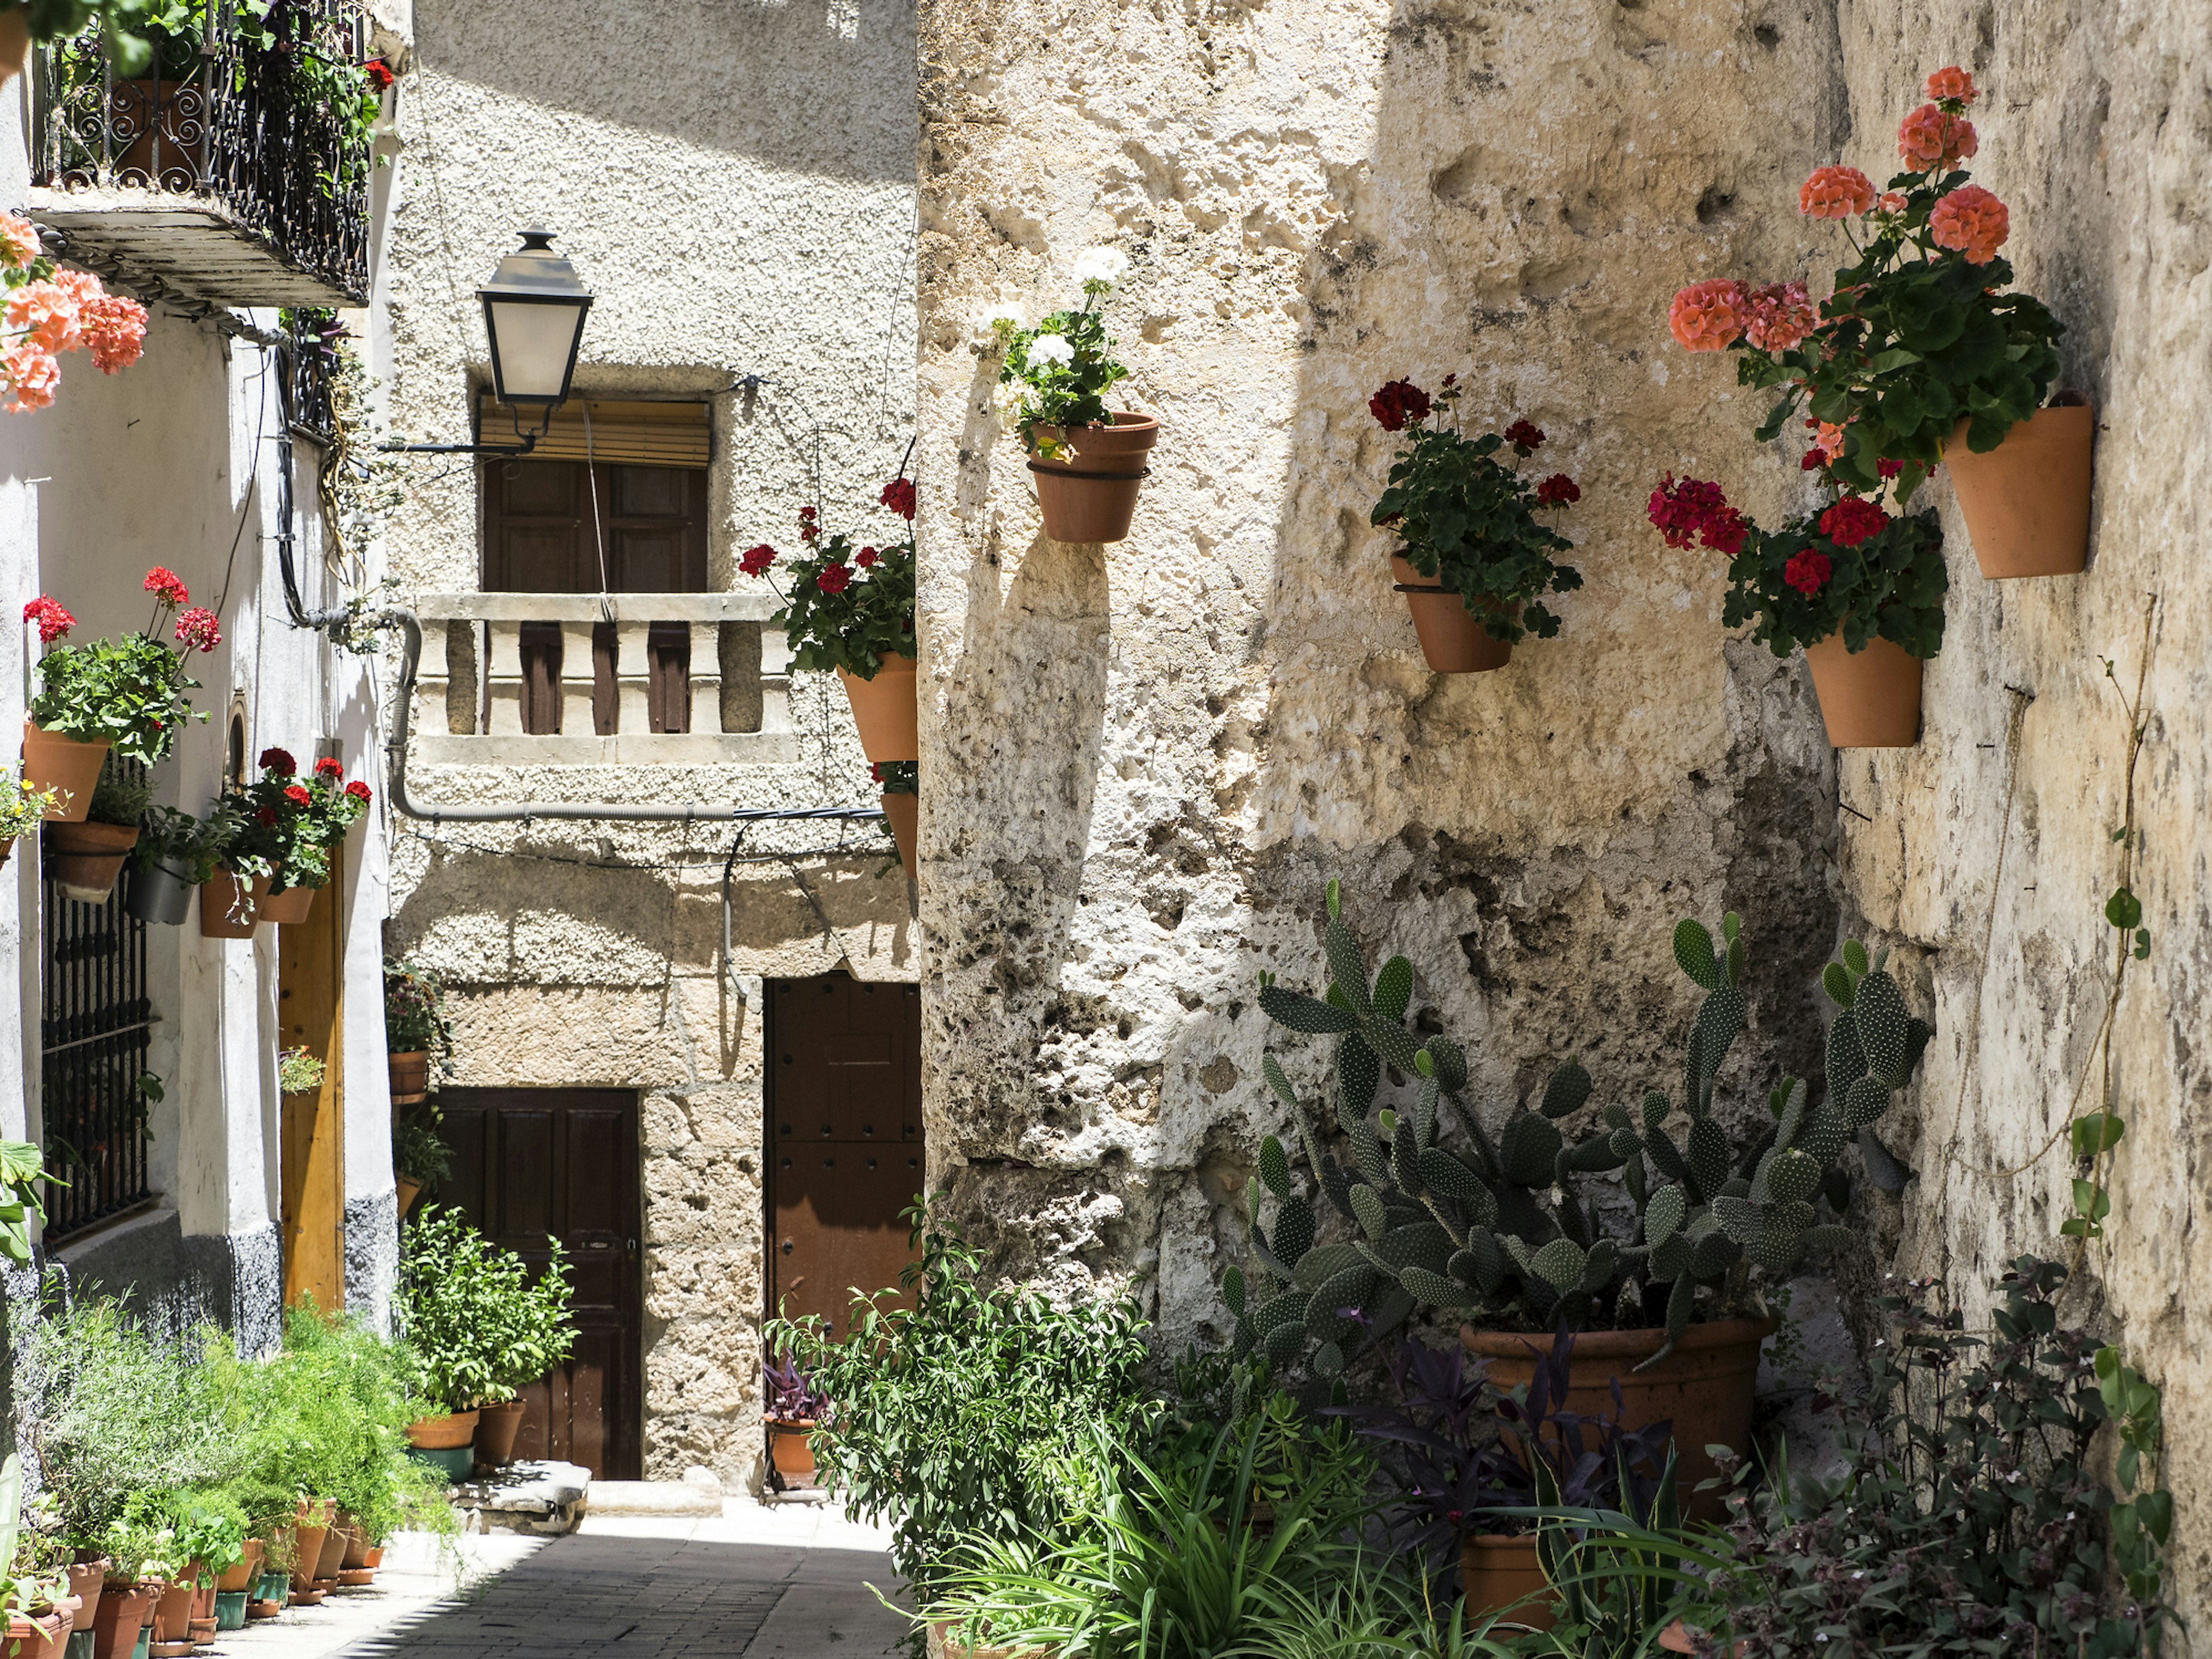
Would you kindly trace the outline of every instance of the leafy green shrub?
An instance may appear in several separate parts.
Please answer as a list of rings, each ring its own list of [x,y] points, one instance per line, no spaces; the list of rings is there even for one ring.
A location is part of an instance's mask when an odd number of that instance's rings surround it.
[[[425,1206],[404,1229],[395,1313],[400,1333],[423,1367],[422,1397],[450,1413],[503,1401],[564,1360],[573,1347],[574,1333],[564,1252],[558,1241],[548,1238],[552,1260],[535,1283],[521,1257],[493,1243],[464,1221],[458,1210]]]
[[[396,1178],[414,1182],[419,1188],[434,1191],[444,1182],[451,1168],[451,1150],[434,1126],[441,1120],[433,1103],[428,1110],[410,1110],[402,1114],[394,1128],[392,1147],[393,1167]]]
[[[1142,1438],[1155,1408],[1144,1399],[1138,1376],[1149,1353],[1133,1303],[1097,1301],[1060,1310],[1032,1290],[981,1286],[981,1255],[917,1205],[906,1212],[921,1256],[901,1273],[901,1286],[913,1305],[899,1306],[892,1291],[855,1297],[846,1338],[838,1340],[821,1317],[769,1321],[763,1335],[769,1353],[794,1359],[831,1401],[830,1419],[810,1437],[821,1480],[845,1488],[856,1511],[893,1527],[892,1560],[902,1575],[926,1587],[948,1547],[964,1532],[1046,1532],[1087,1498],[1070,1464],[1102,1432],[1111,1441]]]

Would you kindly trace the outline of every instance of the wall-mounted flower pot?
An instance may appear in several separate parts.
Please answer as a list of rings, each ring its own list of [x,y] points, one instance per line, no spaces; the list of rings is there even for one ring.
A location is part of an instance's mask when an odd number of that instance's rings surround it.
[[[105,903],[112,894],[126,858],[139,839],[139,827],[70,820],[53,822],[41,830],[53,852],[53,876],[66,897],[82,903]]]
[[[404,1220],[422,1191],[420,1183],[407,1178],[395,1176],[395,1194],[398,1217]]]
[[[246,884],[229,872],[220,872],[202,886],[200,898],[200,929],[204,937],[220,939],[251,939],[261,918],[271,878],[260,875]]]
[[[815,1426],[814,1419],[781,1419],[770,1417],[766,1419],[769,1432],[771,1462],[778,1474],[787,1481],[799,1480],[811,1481],[816,1473],[816,1464],[808,1437]]]
[[[1494,1613],[1508,1622],[1541,1631],[1552,1629],[1556,1615],[1556,1599],[1541,1567],[1534,1534],[1521,1535],[1474,1534],[1463,1539],[1461,1557],[1462,1585],[1470,1623],[1477,1623]]]
[[[1632,1431],[1663,1420],[1672,1422],[1684,1515],[1695,1521],[1718,1522],[1726,1517],[1721,1490],[1692,1495],[1699,1483],[1719,1474],[1705,1448],[1716,1444],[1749,1450],[1753,1392],[1761,1345],[1778,1327],[1778,1320],[1724,1320],[1691,1326],[1669,1356],[1655,1364],[1645,1364],[1667,1342],[1661,1328],[1582,1333],[1574,1338],[1567,1395],[1560,1408],[1594,1419],[1611,1414],[1613,1383],[1620,1385],[1622,1425]],[[1553,1336],[1462,1328],[1460,1336],[1466,1349],[1487,1359],[1491,1382],[1506,1391],[1530,1382],[1539,1356],[1549,1356]]]
[[[269,893],[262,909],[263,919],[277,925],[301,925],[308,921],[320,887],[301,886],[273,890]]]
[[[21,775],[27,787],[55,788],[63,792],[63,803],[48,816],[48,822],[84,822],[109,744],[106,740],[82,742],[46,732],[27,719],[25,725]]]
[[[125,908],[128,914],[149,924],[181,926],[189,915],[194,885],[189,874],[157,861],[150,865],[131,864],[126,871],[125,883]]]
[[[1831,745],[1838,748],[1911,747],[1918,741],[1923,663],[1889,640],[1876,635],[1858,653],[1849,653],[1840,633],[1804,647]]]
[[[427,1098],[430,1056],[427,1051],[410,1051],[387,1054],[391,1099],[395,1105],[418,1103]]]
[[[503,1467],[513,1461],[514,1447],[524,1418],[524,1404],[518,1399],[481,1407],[475,1437],[476,1461],[494,1468]]]
[[[848,697],[863,750],[871,763],[916,761],[919,757],[917,686],[915,659],[896,655],[884,657],[875,676],[862,681],[842,668],[837,671]]]
[[[1462,596],[1420,574],[1408,561],[1394,555],[1392,566],[1396,590],[1406,597],[1425,660],[1432,672],[1454,673],[1487,672],[1504,667],[1511,659],[1512,643],[1493,639],[1468,610]]]
[[[1044,426],[1035,428],[1036,438],[1065,444],[1073,453],[1049,460],[1032,447],[1029,468],[1034,477],[1046,535],[1057,542],[1115,543],[1127,537],[1142,479],[1150,471],[1146,459],[1158,440],[1158,424],[1154,418],[1125,411],[1111,411],[1111,425],[1085,427],[1068,432]]]
[[[885,793],[880,797],[881,808],[890,825],[905,873],[910,880],[916,876],[916,839],[918,830],[918,795],[912,793]]]
[[[1945,447],[1944,459],[1982,574],[1990,580],[2079,574],[2085,568],[2090,514],[2094,410],[2084,402],[2045,408],[2010,428],[1996,449],[1978,455],[1966,447],[1966,423],[1962,422]]]

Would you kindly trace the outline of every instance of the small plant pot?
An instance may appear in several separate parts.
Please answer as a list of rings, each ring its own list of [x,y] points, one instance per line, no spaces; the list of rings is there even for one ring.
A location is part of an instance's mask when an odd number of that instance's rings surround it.
[[[55,821],[42,830],[53,854],[53,875],[64,896],[83,903],[105,903],[112,895],[126,858],[139,839],[139,827],[76,821]]]
[[[64,798],[61,805],[46,817],[49,823],[82,823],[86,818],[100,770],[110,745],[105,739],[85,743],[49,732],[26,720],[21,776],[27,787],[60,789]]]
[[[409,1447],[406,1455],[439,1471],[451,1484],[466,1480],[473,1469],[475,1455],[472,1445],[465,1443],[457,1447],[428,1449]]]
[[[863,681],[840,667],[837,673],[848,694],[863,751],[872,764],[917,761],[919,755],[916,664],[912,657],[885,656],[874,677]]]
[[[125,878],[125,908],[128,915],[149,924],[181,926],[189,915],[194,887],[188,872],[181,872],[167,865],[157,862],[149,865],[131,864]]]
[[[481,1407],[475,1437],[476,1462],[490,1467],[501,1468],[513,1461],[516,1440],[523,1423],[524,1404],[518,1399]],[[349,1560],[349,1565],[362,1565]]]
[[[9,1659],[63,1659],[64,1646],[73,1632],[70,1614],[57,1612],[35,1619],[17,1613],[8,1615],[5,1649]]]
[[[259,1539],[245,1540],[241,1558],[218,1577],[215,1589],[218,1595],[248,1592],[253,1588],[260,1575],[266,1545]]]
[[[395,1177],[395,1193],[398,1217],[404,1220],[422,1191],[420,1183],[404,1177]]]
[[[349,1569],[358,1569],[365,1566],[368,1548],[367,1536],[357,1519],[349,1512],[341,1510],[339,1517],[339,1527],[344,1535],[345,1544],[339,1566],[341,1572]]]
[[[1804,647],[1830,743],[1836,749],[1910,747],[1918,743],[1923,664],[1893,641],[1876,635],[1857,653],[1847,651],[1841,632]]]
[[[919,806],[918,795],[910,792],[881,795],[880,805],[890,829],[905,874],[910,879],[915,878]]]
[[[262,917],[262,911],[268,895],[270,877],[254,877],[249,884],[228,872],[220,872],[200,888],[200,928],[203,937],[220,939],[251,939]]]
[[[1425,659],[1432,672],[1459,673],[1489,672],[1505,667],[1511,659],[1512,643],[1493,639],[1468,610],[1462,596],[1420,574],[1408,561],[1394,555],[1392,565],[1396,589],[1406,597]]]
[[[100,1597],[93,1628],[96,1659],[123,1659],[135,1650],[142,1628],[147,1624],[155,1599],[155,1588],[147,1586],[106,1586]]]
[[[425,1051],[410,1051],[387,1054],[391,1099],[395,1105],[419,1103],[428,1097],[430,1055]]]
[[[1556,1597],[1542,1570],[1535,1535],[1475,1534],[1463,1540],[1461,1556],[1461,1577],[1469,1621],[1474,1624],[1495,1613],[1507,1622],[1544,1632],[1552,1629],[1557,1613]]]
[[[1996,580],[2081,574],[2085,569],[2090,516],[2094,410],[2085,402],[2045,408],[2011,427],[1996,449],[1978,455],[1966,447],[1967,422],[1961,422],[1944,447],[1943,456],[1982,575]]]
[[[217,1632],[234,1631],[243,1627],[246,1622],[250,1591],[241,1589],[237,1591],[216,1591],[216,1626]]]
[[[72,1631],[91,1633],[103,1591],[104,1577],[108,1564],[105,1557],[92,1561],[76,1564],[67,1568],[69,1595],[76,1599],[78,1605],[72,1617]]]
[[[158,1644],[189,1642],[189,1626],[194,1588],[188,1577],[166,1585],[156,1601],[154,1614],[154,1640]]]
[[[1114,410],[1109,425],[1083,427],[1068,433],[1055,428],[1036,427],[1037,438],[1066,443],[1073,453],[1064,459],[1047,459],[1033,447],[1028,465],[1035,481],[1045,534],[1057,542],[1110,544],[1127,538],[1142,480],[1148,473],[1147,456],[1158,440],[1159,428],[1155,418]]]
[[[816,1473],[816,1463],[808,1437],[815,1426],[814,1419],[780,1419],[769,1417],[767,1420],[771,1462],[775,1472],[787,1481],[812,1481]]]
[[[268,895],[262,908],[263,918],[276,925],[302,925],[309,920],[319,888],[308,886],[273,889]]]
[[[303,1522],[295,1527],[296,1556],[290,1577],[291,1589],[296,1594],[313,1586],[329,1530],[328,1526],[314,1526]]]
[[[472,1410],[421,1419],[410,1424],[406,1431],[410,1448],[425,1450],[443,1450],[468,1448],[475,1436],[479,1413]]]
[[[349,1546],[350,1530],[343,1525],[335,1523],[325,1530],[313,1577],[315,1583],[321,1585],[334,1583],[342,1565]]]

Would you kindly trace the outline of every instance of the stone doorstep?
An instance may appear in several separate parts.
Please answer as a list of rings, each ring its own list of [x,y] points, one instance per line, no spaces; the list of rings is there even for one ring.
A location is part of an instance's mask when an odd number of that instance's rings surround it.
[[[723,1512],[725,1497],[720,1481],[709,1469],[696,1465],[687,1470],[682,1481],[589,1481],[582,1508],[595,1516],[720,1517]]]
[[[563,1461],[520,1462],[459,1484],[453,1490],[453,1503],[468,1516],[470,1531],[503,1530],[544,1535],[563,1534],[574,1530],[592,1485],[587,1469]]]

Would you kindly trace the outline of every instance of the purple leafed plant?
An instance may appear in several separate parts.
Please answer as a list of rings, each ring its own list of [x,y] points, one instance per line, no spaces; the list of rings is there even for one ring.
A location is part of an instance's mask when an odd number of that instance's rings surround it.
[[[763,1361],[766,1415],[781,1421],[819,1420],[829,1413],[830,1401],[790,1357],[769,1357]]]

